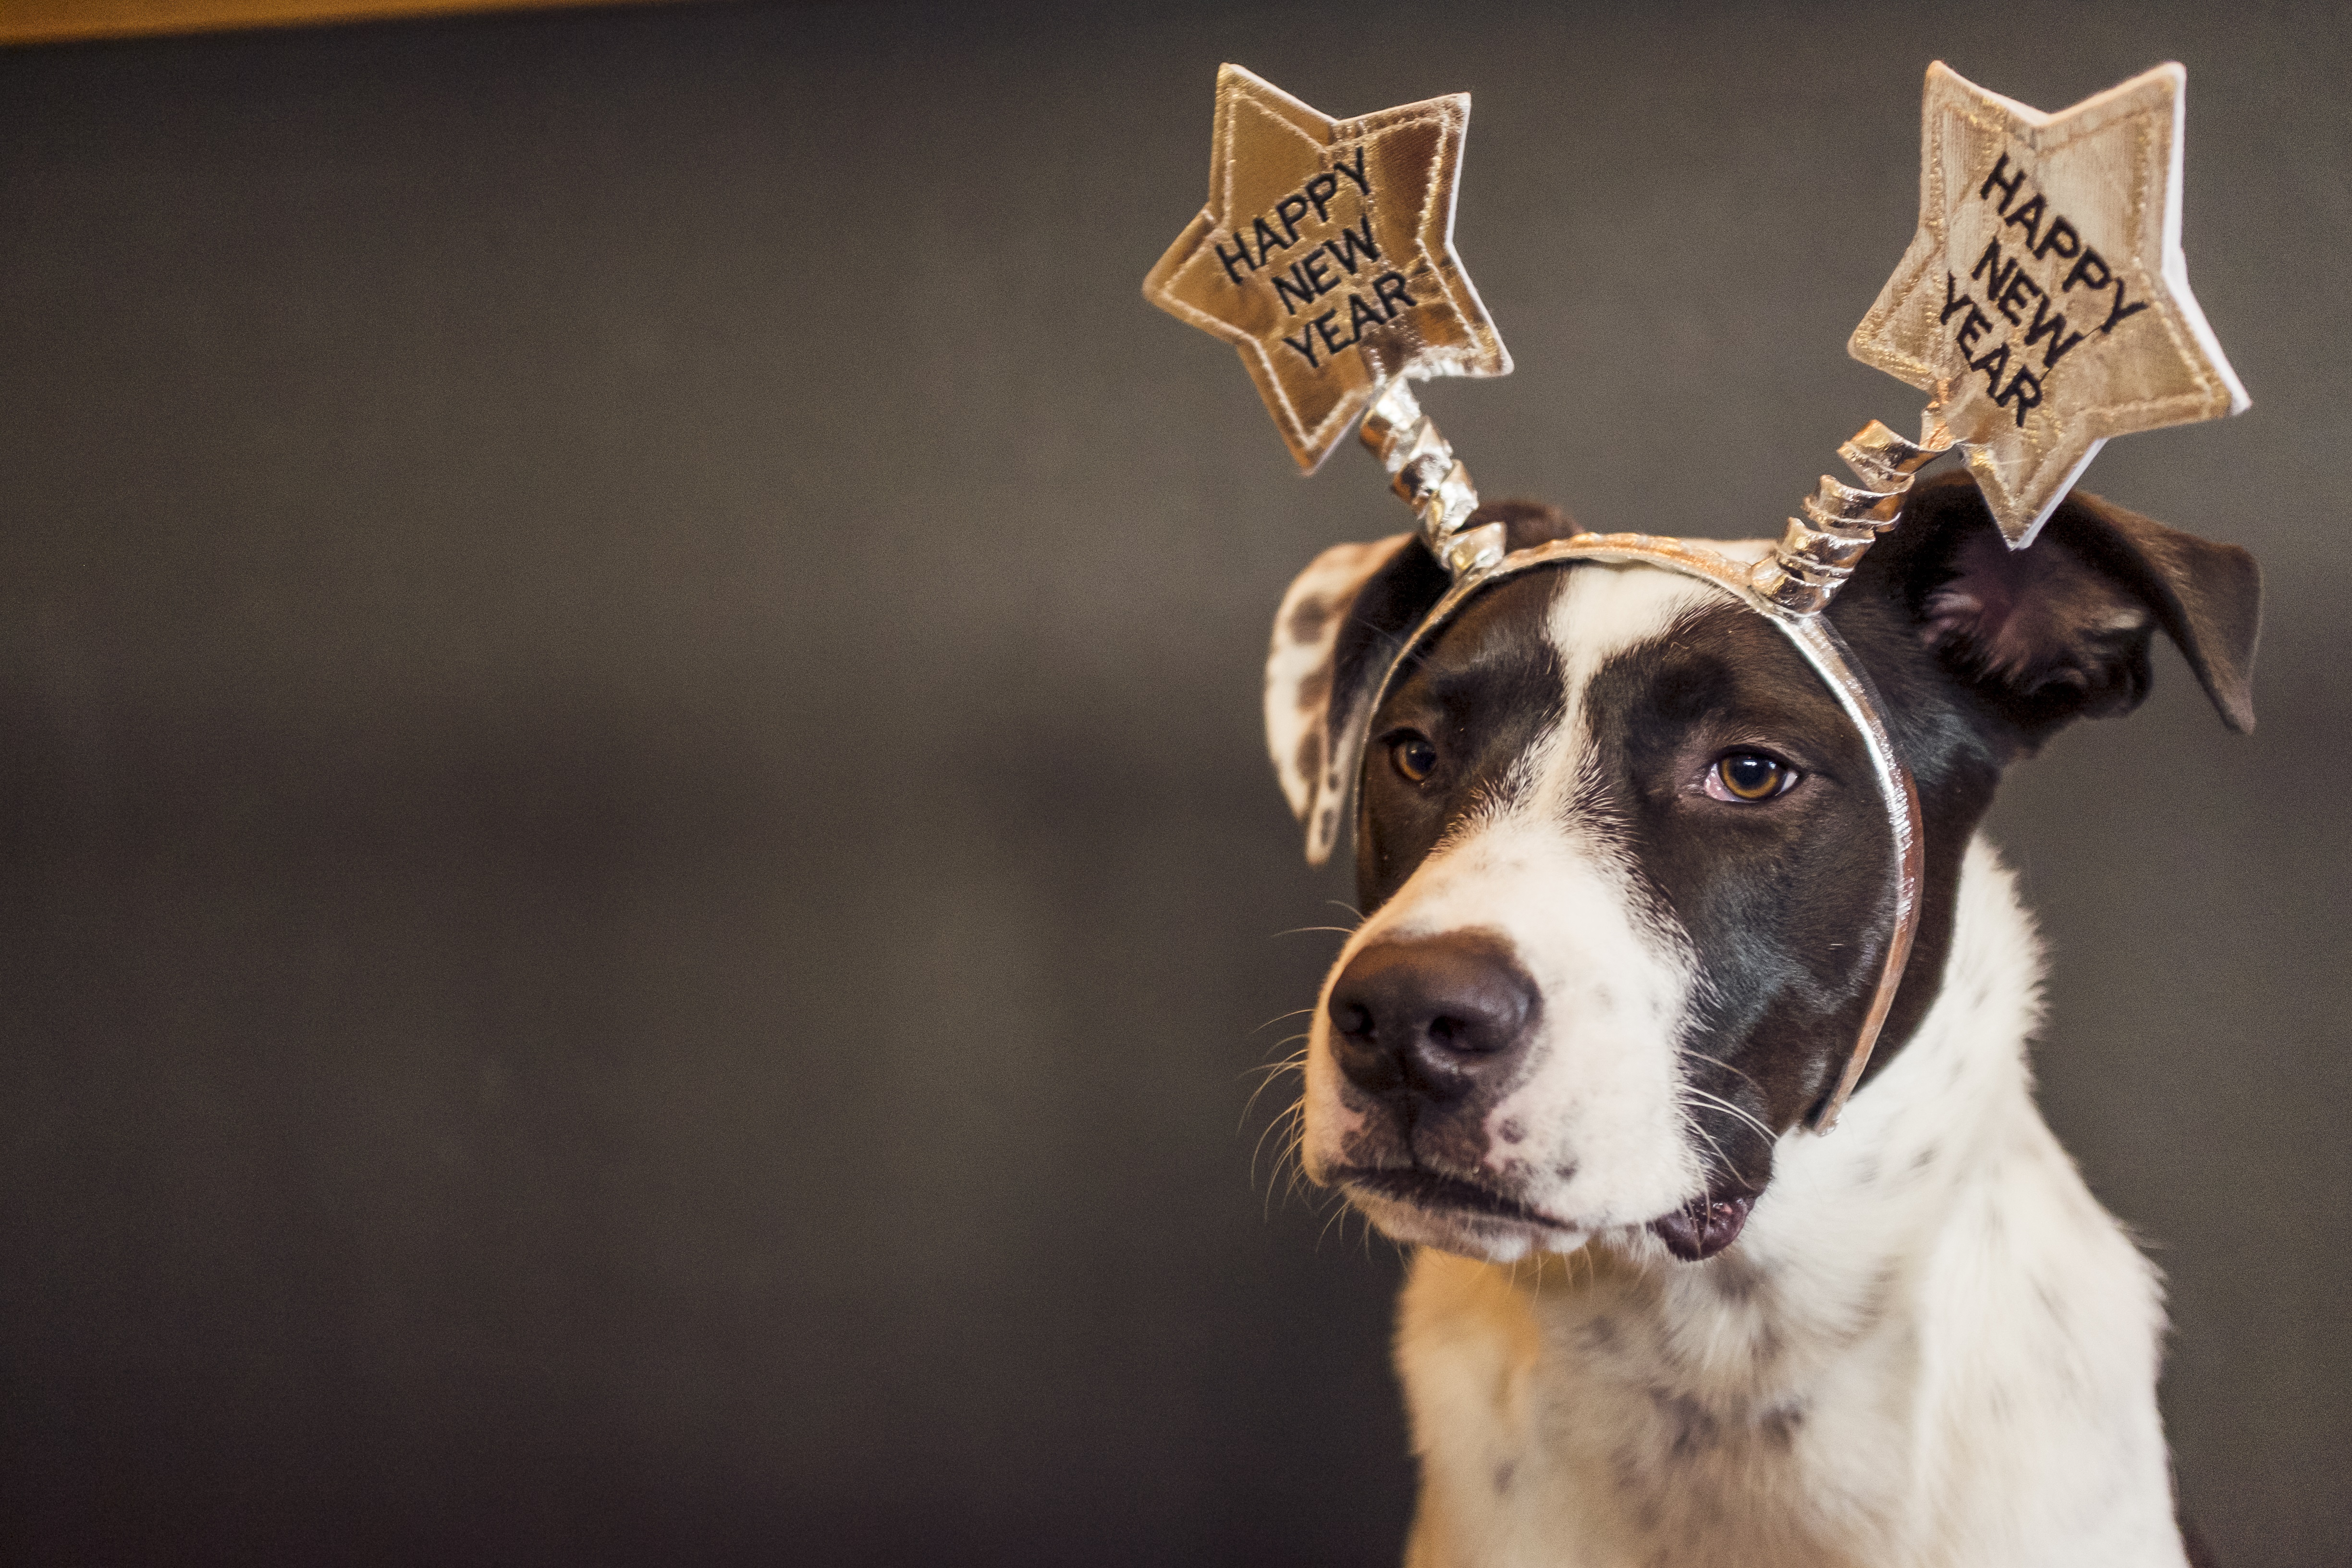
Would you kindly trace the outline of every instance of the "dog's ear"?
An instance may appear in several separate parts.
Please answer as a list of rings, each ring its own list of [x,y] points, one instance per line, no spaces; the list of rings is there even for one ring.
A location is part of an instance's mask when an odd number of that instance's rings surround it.
[[[1324,552],[1292,583],[1275,620],[1266,671],[1265,704],[1268,745],[1285,795],[1307,831],[1306,852],[1310,864],[1324,864],[1338,839],[1342,814],[1371,715],[1369,705],[1397,647],[1450,587],[1448,574],[1411,533],[1366,543],[1341,545]],[[1575,531],[1566,515],[1539,502],[1503,501],[1480,508],[1467,526],[1504,523],[1507,548],[1516,551]]]
[[[1290,585],[1275,620],[1266,668],[1265,702],[1267,742],[1280,783],[1294,814],[1307,827],[1307,858],[1322,865],[1333,848],[1376,687],[1396,646],[1449,586],[1447,573],[1409,532],[1366,543],[1338,545],[1319,554]]]
[[[2242,733],[2253,728],[2251,679],[2259,625],[2260,574],[2251,555],[2240,547],[2204,542],[2078,490],[2061,503],[2032,546],[2014,552],[2005,545],[1974,482],[1962,473],[1942,476],[1917,488],[1888,541],[1887,561],[1864,563],[1876,575],[1892,571],[1919,640],[2012,729],[2017,748],[2029,752],[2071,719],[2126,714],[2143,700],[2150,685],[2149,644],[2158,627],[2179,646],[2227,726]]]

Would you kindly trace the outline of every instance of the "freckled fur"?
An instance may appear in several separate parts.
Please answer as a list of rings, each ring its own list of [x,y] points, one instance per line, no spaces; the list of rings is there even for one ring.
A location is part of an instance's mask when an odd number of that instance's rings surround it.
[[[1320,863],[1336,839],[1339,812],[1356,762],[1360,737],[1348,722],[1348,714],[1332,714],[1335,667],[1348,663],[1351,644],[1370,634],[1375,644],[1388,627],[1366,625],[1362,606],[1367,585],[1385,572],[1412,563],[1403,557],[1413,538],[1401,533],[1377,542],[1336,545],[1318,557],[1287,590],[1276,623],[1268,654],[1264,712],[1269,748],[1281,787],[1295,815],[1310,826],[1309,858]]]

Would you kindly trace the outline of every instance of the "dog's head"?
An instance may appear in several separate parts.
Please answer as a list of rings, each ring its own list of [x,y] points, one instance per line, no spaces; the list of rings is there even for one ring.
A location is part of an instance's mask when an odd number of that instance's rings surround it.
[[[1505,578],[1474,597],[1397,672],[1368,714],[1392,651],[1447,588],[1445,576],[1411,536],[1327,552],[1295,584],[1277,617],[1267,677],[1268,742],[1314,860],[1328,854],[1354,775],[1360,925],[1342,949],[1311,1026],[1302,1160],[1392,1237],[1497,1260],[1575,1247],[1597,1232],[1650,1226],[1679,1257],[1703,1258],[1730,1243],[1770,1175],[1774,1144],[1827,1095],[1855,1038],[1886,952],[1893,847],[1863,741],[1831,693],[1778,628],[1709,584],[1657,568],[1575,563]],[[2252,559],[2079,494],[2061,506],[2032,549],[2009,552],[1972,483],[1959,475],[1922,485],[1830,613],[1885,699],[1887,722],[1920,793],[1927,864],[1922,924],[1873,1068],[1894,1057],[1934,1001],[1950,941],[1960,856],[2005,767],[2073,718],[2126,713],[2147,694],[2152,632],[2171,636],[2231,727],[2247,730],[2259,585]],[[1506,521],[1514,551],[1570,531],[1549,509],[1507,503],[1476,520]]]

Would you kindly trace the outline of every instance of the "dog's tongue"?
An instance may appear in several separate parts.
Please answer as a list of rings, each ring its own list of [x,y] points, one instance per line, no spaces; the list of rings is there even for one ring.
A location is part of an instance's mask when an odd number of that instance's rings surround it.
[[[1652,1222],[1649,1228],[1661,1238],[1671,1252],[1684,1261],[1699,1261],[1720,1252],[1738,1237],[1747,1220],[1754,1198],[1748,1196],[1719,1198],[1703,1196],[1682,1208]]]

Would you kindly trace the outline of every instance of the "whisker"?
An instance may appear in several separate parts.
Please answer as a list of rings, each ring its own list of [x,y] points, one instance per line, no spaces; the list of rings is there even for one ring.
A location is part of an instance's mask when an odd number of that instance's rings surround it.
[[[1304,1064],[1309,1053],[1303,1048],[1277,1061],[1242,1069],[1235,1074],[1237,1078],[1256,1074],[1263,1076],[1271,1076]],[[1275,1048],[1296,1042],[1308,1040],[1310,1037],[1304,1033],[1288,1037],[1277,1043]]]
[[[1708,1142],[1718,1160],[1727,1167],[1732,1165],[1728,1156],[1720,1144],[1694,1116],[1689,1115],[1690,1107],[1685,1104],[1681,1107],[1685,1112],[1685,1120],[1689,1128]]]
[[[1305,1134],[1304,1114],[1293,1117],[1291,1136],[1286,1153],[1291,1172],[1284,1200],[1287,1202],[1297,1194],[1300,1184],[1307,1181],[1303,1160],[1303,1148]]]
[[[1286,1019],[1313,1013],[1316,1009],[1313,1005],[1275,1016],[1248,1032],[1253,1035]]]
[[[1770,1128],[1751,1113],[1727,1100],[1689,1085],[1682,1085],[1677,1092],[1696,1097],[1699,1100],[1715,1106],[1730,1113],[1755,1130],[1769,1142],[1777,1136]]]
[[[1262,1218],[1269,1224],[1275,1197],[1276,1178],[1280,1176],[1292,1147],[1291,1140],[1286,1135],[1279,1142],[1265,1191],[1262,1207]],[[1255,1187],[1257,1166],[1266,1139],[1286,1129],[1286,1124],[1297,1111],[1295,1105],[1270,1121],[1254,1148],[1251,1173],[1252,1183]]]
[[[1334,1224],[1340,1225],[1342,1244],[1344,1245],[1344,1217],[1350,1211],[1343,1205],[1326,1223],[1318,1233],[1315,1249],[1318,1256],[1324,1240],[1328,1235]]]
[[[1738,1076],[1762,1093],[1764,1087],[1749,1075],[1720,1058],[1706,1055],[1685,1047],[1677,1048],[1680,1054],[1717,1066]]]
[[[1255,1186],[1258,1163],[1266,1139],[1284,1127],[1286,1120],[1296,1113],[1296,1107],[1281,1115],[1270,1120],[1254,1146],[1250,1174],[1253,1186]],[[1269,1194],[1272,1188],[1269,1181]]]
[[[1303,1050],[1280,1062],[1244,1071],[1259,1073],[1260,1080],[1248,1098],[1236,1124],[1237,1133],[1246,1123],[1265,1092],[1286,1073],[1296,1071],[1303,1075],[1307,1066],[1307,1053]]]

